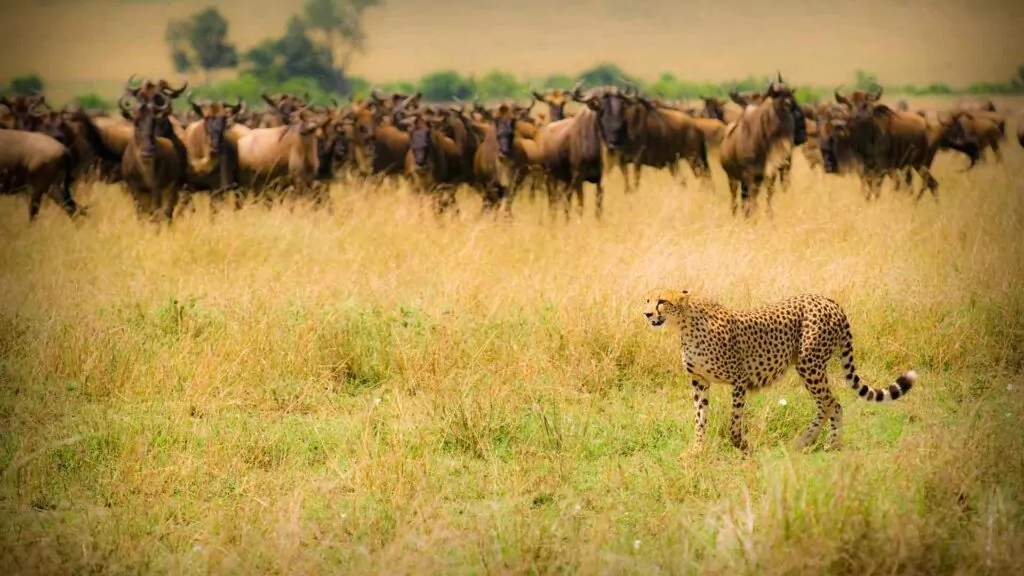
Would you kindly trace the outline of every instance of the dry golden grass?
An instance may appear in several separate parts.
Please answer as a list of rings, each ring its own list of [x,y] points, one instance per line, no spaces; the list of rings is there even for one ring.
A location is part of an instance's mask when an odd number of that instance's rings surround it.
[[[866,205],[855,182],[809,173],[797,158],[792,191],[775,196],[775,220],[733,221],[720,171],[713,191],[672,186],[664,174],[647,173],[641,191],[626,197],[617,174],[609,179],[605,221],[594,222],[592,194],[581,222],[550,221],[544,203],[519,199],[514,223],[478,219],[479,200],[463,194],[461,218],[440,225],[405,191],[335,187],[333,213],[251,207],[209,221],[206,204],[162,233],[136,221],[124,193],[115,187],[82,187],[77,194],[93,211],[88,219],[72,224],[52,205],[30,226],[24,198],[0,198],[0,560],[5,573],[70,572],[385,573],[1021,573],[1024,568],[1024,289],[1024,154],[1013,146],[1004,165],[986,164],[964,175],[960,159],[940,157],[941,200],[915,203],[886,189],[880,202]],[[896,404],[868,405],[837,383],[835,389],[848,415],[843,452],[798,454],[786,449],[811,418],[813,404],[793,374],[752,399],[748,413],[753,458],[739,457],[726,440],[727,387],[714,385],[707,450],[691,453],[692,406],[673,337],[648,329],[640,314],[642,294],[653,285],[689,286],[737,307],[756,305],[807,290],[837,299],[850,315],[861,377],[880,385],[911,366],[921,373],[920,385]]]

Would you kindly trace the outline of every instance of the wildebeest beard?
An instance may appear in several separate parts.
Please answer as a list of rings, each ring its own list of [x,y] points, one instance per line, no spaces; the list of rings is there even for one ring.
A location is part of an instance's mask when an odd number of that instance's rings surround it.
[[[807,136],[806,121],[804,113],[800,106],[793,100],[788,100],[794,121],[794,128],[793,143],[797,146],[804,144],[807,140]]]
[[[515,119],[501,119],[496,124],[495,134],[498,144],[499,154],[502,159],[511,158],[513,154],[515,131]]]
[[[412,150],[415,163],[417,169],[422,170],[429,168],[429,160],[432,147],[431,128],[427,127],[414,129],[410,137],[410,149]]]
[[[607,94],[602,100],[599,116],[601,131],[608,149],[613,152],[629,145],[629,137],[628,126],[625,115],[626,109],[626,100],[618,94]]]

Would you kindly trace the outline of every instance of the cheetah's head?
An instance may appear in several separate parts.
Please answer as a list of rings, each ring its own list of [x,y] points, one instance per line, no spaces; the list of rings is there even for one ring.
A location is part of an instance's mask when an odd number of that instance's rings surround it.
[[[650,292],[647,296],[644,307],[644,315],[653,327],[660,327],[665,324],[667,320],[675,320],[681,313],[690,295],[689,291],[685,290],[657,289]]]

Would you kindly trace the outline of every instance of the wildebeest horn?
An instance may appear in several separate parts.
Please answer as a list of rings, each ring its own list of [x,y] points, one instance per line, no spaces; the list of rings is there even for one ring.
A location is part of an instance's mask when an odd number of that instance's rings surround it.
[[[187,79],[180,88],[176,89],[172,88],[166,83],[163,88],[163,92],[171,99],[176,99],[187,89],[188,85]]]
[[[132,88],[131,86],[137,74],[133,72],[129,78],[126,82],[125,87],[125,91],[137,96],[141,88],[141,83],[139,87]]]
[[[574,99],[576,99],[580,96],[580,92],[584,82],[583,80],[579,80],[573,87],[570,92]]]
[[[372,87],[370,93],[371,98],[380,104],[384,104],[385,100],[379,95],[378,87]]]
[[[835,89],[834,94],[835,99],[837,103],[844,104],[848,106],[852,107],[852,105],[848,98],[841,94],[840,91],[841,86]]]
[[[126,102],[129,93],[125,93],[119,98],[118,103],[119,108],[124,112],[130,112],[130,106]]]
[[[202,107],[198,104],[194,102],[193,97],[194,93],[190,91],[187,95],[187,103],[191,106],[195,113],[201,117],[203,117],[203,112]]]
[[[781,71],[777,70],[777,80],[780,84],[784,83],[784,81],[781,75]]]
[[[870,100],[873,102],[877,102],[881,98],[883,91],[882,86],[878,85],[878,88],[876,92],[869,94]]]
[[[245,109],[245,103],[241,97],[242,96],[237,96],[237,104],[230,107],[235,115],[238,115],[243,113]]]

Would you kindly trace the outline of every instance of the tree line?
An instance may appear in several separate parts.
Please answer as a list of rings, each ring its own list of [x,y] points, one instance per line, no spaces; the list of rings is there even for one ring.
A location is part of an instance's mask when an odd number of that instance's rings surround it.
[[[229,100],[239,97],[250,103],[260,102],[260,91],[307,93],[321,103],[369,94],[372,80],[347,73],[352,60],[363,51],[366,37],[361,21],[366,10],[381,6],[384,0],[305,0],[301,14],[290,17],[280,38],[268,38],[243,53],[230,39],[230,23],[215,7],[206,8],[183,20],[173,20],[167,23],[165,38],[174,68],[180,74],[202,73],[203,83],[194,87],[195,97]],[[580,79],[588,86],[634,84],[650,95],[673,100],[691,99],[703,96],[725,97],[731,90],[761,90],[769,77],[755,75],[722,82],[699,82],[680,78],[666,71],[651,83],[632,75],[612,63],[602,63],[575,74],[557,74],[539,78],[524,78],[496,69],[482,75],[463,75],[453,70],[433,71],[416,80],[375,83],[381,91],[421,92],[427,101],[469,100],[477,96],[484,100],[507,99],[530,99],[532,89],[569,88]],[[870,89],[883,84],[888,94],[923,95],[956,95],[1024,94],[1024,65],[1019,66],[1016,75],[1004,82],[983,82],[957,88],[938,81],[924,86],[885,83],[868,71],[856,70],[850,88]],[[37,74],[11,80],[6,92],[16,94],[44,90],[44,81]],[[798,85],[795,92],[802,103],[831,98],[832,88]],[[88,108],[111,108],[112,102],[96,94],[82,94],[75,101]],[[215,71],[236,70],[234,78],[217,82],[212,81]]]

